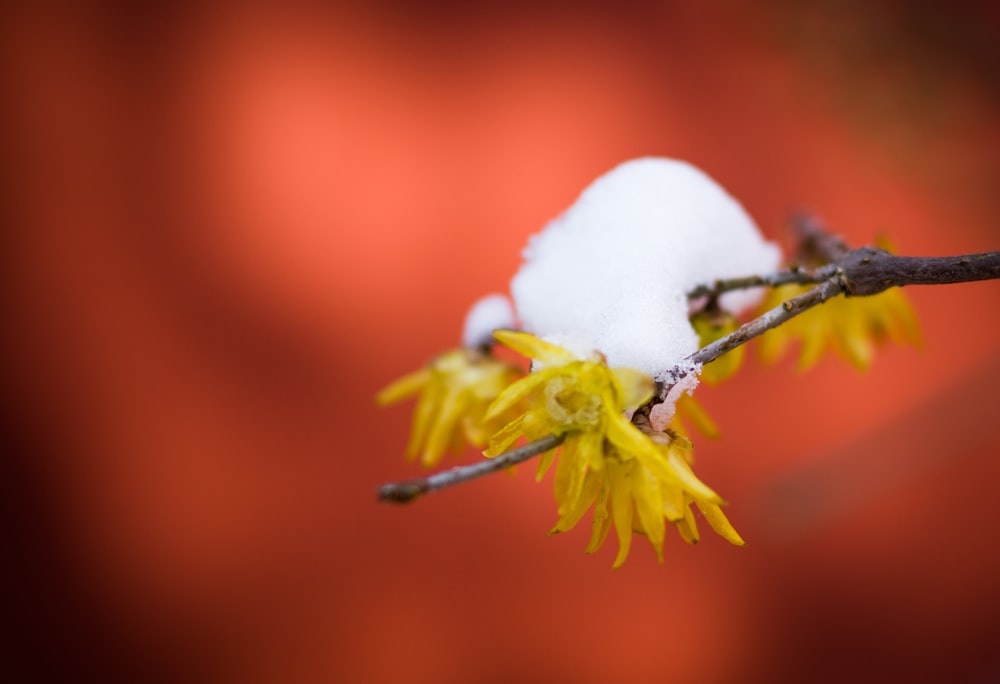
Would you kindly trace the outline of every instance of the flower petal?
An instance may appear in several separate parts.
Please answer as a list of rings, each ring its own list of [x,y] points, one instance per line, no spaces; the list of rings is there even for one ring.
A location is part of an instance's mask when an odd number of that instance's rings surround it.
[[[887,310],[888,318],[891,323],[889,327],[890,338],[899,345],[904,341],[917,348],[922,347],[923,342],[922,335],[916,314],[909,300],[903,291],[897,288],[886,291],[878,297],[883,297]]]
[[[667,448],[667,459],[671,469],[675,476],[683,485],[686,490],[695,498],[700,498],[718,504],[723,502],[721,497],[699,480],[677,449]]]
[[[447,391],[442,400],[438,414],[431,427],[421,460],[424,465],[432,466],[438,463],[452,441],[452,437],[457,428],[467,402],[463,398],[460,392]]]
[[[875,349],[872,340],[881,326],[880,321],[883,317],[879,303],[871,300],[858,301],[836,300],[832,304],[839,305],[839,310],[844,312],[840,317],[840,325],[833,327],[834,341],[839,352],[845,356],[858,371],[866,371],[873,361]]]
[[[536,473],[536,482],[540,482],[544,477],[553,462],[556,453],[556,449],[552,449],[540,455]]]
[[[482,453],[487,457],[495,457],[505,452],[522,433],[522,426],[527,414],[523,414],[502,428],[489,439],[489,447]]]
[[[663,546],[665,531],[663,500],[660,484],[650,472],[639,463],[633,469],[633,495],[635,503],[636,512],[643,530],[648,537],[656,553],[659,562],[663,563]]]
[[[590,554],[596,552],[603,544],[610,529],[611,523],[609,510],[610,482],[610,476],[606,474],[604,478],[593,507],[593,523],[591,539],[584,552]],[[608,464],[609,471],[615,466]]]
[[[679,485],[661,483],[663,510],[666,519],[673,523],[676,523],[684,518],[685,501],[683,489]]]
[[[685,506],[685,516],[675,524],[680,535],[688,544],[697,544],[699,540],[699,535],[696,522],[689,506]]]
[[[739,326],[738,320],[732,314],[724,312],[702,312],[691,317],[691,323],[699,338],[699,346],[703,347],[735,331]],[[740,346],[734,348],[703,367],[699,378],[708,385],[717,385],[738,371],[742,364],[745,354],[746,346]]]
[[[655,391],[655,384],[652,378],[643,372],[634,369],[621,367],[610,369],[618,395],[619,403],[615,410],[628,410],[636,408],[644,404],[651,399]]]
[[[562,514],[555,527],[551,530],[550,534],[567,531],[574,527],[594,502],[599,493],[605,478],[602,474],[589,470],[585,475],[581,492],[574,507]]]
[[[655,459],[659,457],[658,447],[645,435],[627,420],[622,414],[613,412],[607,415],[607,438],[618,450],[623,458],[629,458],[640,455]]]
[[[604,436],[602,432],[598,431],[591,431],[580,434],[578,441],[578,446],[580,459],[590,470],[599,471],[603,469],[605,460],[604,449]]]
[[[827,345],[827,333],[821,323],[814,323],[801,334],[802,340],[802,347],[797,368],[799,372],[803,372],[809,369],[817,363]],[[808,315],[813,312],[807,312],[800,315],[803,316]]]
[[[786,323],[785,325],[768,331],[760,337],[757,346],[759,355],[762,361],[767,364],[774,364],[784,356],[791,341],[791,337],[785,327],[790,324]]]
[[[445,389],[441,380],[432,375],[428,384],[420,398],[414,413],[413,424],[411,430],[411,436],[406,451],[406,457],[411,460],[417,456],[430,430],[436,414],[438,413]]]
[[[709,503],[705,503],[695,500],[696,505],[702,513],[705,519],[716,533],[731,543],[738,546],[744,546],[747,544],[736,531],[719,506]]]
[[[502,344],[526,357],[538,360],[547,367],[562,365],[578,359],[571,352],[556,345],[547,342],[529,333],[509,330],[495,330],[494,337]]]
[[[555,498],[558,504],[558,513],[560,517],[566,516],[575,510],[582,493],[583,484],[587,470],[587,465],[581,457],[579,449],[580,445],[579,435],[573,434],[564,442],[557,467],[554,483],[554,490]]]
[[[485,419],[491,420],[503,414],[525,398],[533,391],[543,385],[554,377],[559,374],[559,369],[545,369],[531,374],[511,384],[491,403],[486,412]]]
[[[377,404],[382,406],[394,403],[402,400],[420,392],[430,381],[431,373],[430,369],[425,367],[400,378],[381,390],[375,397]]]
[[[632,536],[632,519],[633,505],[630,488],[630,483],[626,467],[609,470],[609,476],[611,480],[611,515],[619,542],[619,550],[612,567],[616,569],[623,565],[629,553]]]

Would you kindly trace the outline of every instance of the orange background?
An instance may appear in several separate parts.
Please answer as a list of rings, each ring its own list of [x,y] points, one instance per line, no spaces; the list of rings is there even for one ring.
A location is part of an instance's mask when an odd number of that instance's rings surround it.
[[[611,572],[614,543],[586,558],[587,529],[546,539],[555,512],[548,483],[536,485],[525,471],[445,491],[404,509],[375,504],[375,485],[421,472],[402,460],[410,408],[375,409],[371,397],[382,385],[457,343],[464,311],[480,294],[505,289],[526,240],[604,170],[646,153],[683,158],[705,169],[741,200],[769,236],[787,243],[784,221],[792,209],[811,208],[855,245],[884,230],[906,254],[949,254],[997,249],[1000,167],[998,16],[986,3],[760,3],[442,3],[120,10],[5,9],[2,64],[8,105],[2,119],[8,171],[6,412],[14,445],[4,471],[11,616],[18,630],[6,666],[21,675],[244,682],[558,682],[993,681],[1000,678],[1000,559],[995,484],[1000,288],[995,282],[908,290],[925,326],[925,349],[888,348],[866,376],[831,358],[809,375],[751,364],[736,380],[698,395],[724,429],[721,442],[699,442],[699,474],[730,501],[729,515],[750,546],[739,550],[712,536],[693,548],[671,538],[662,567],[639,539],[625,568]]]

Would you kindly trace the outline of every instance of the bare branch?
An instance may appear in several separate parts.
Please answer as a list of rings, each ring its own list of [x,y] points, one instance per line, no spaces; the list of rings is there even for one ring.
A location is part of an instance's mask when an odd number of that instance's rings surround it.
[[[796,268],[792,268],[767,275],[715,280],[711,285],[699,285],[688,293],[688,299],[694,299],[704,297],[716,297],[726,292],[757,287],[776,287],[787,284],[813,284],[821,282],[829,277],[830,273],[821,270],[811,271]]]
[[[838,264],[847,281],[847,294],[851,296],[873,295],[895,286],[916,285],[938,285],[1000,278],[1000,251],[945,257],[916,257],[896,256],[875,247],[864,247],[850,252]]]
[[[797,268],[793,268],[766,275],[717,280],[710,284],[699,285],[688,293],[688,298],[716,297],[726,292],[757,287],[776,287],[788,284],[818,284],[840,273],[847,279],[847,295],[854,296],[877,294],[893,286],[950,284],[1000,278],[1000,251],[944,257],[919,257],[897,256],[876,247],[863,247],[846,253],[838,262],[827,264],[811,271]]]
[[[674,385],[690,373],[693,365],[710,363],[725,353],[778,326],[793,317],[839,294],[850,296],[867,296],[880,293],[892,287],[910,285],[938,285],[1000,278],[1000,251],[945,257],[914,257],[896,256],[876,247],[864,247],[847,252],[838,262],[826,265],[813,272],[812,276],[825,276],[826,280],[810,290],[789,300],[685,358],[683,362],[669,372],[658,394],[662,402]],[[749,283],[746,288],[761,284],[752,278],[730,280],[729,284]],[[776,275],[761,277],[760,281],[777,280]]]
[[[555,436],[551,435],[507,452],[494,458],[468,465],[460,466],[422,478],[395,483],[390,483],[380,486],[378,490],[378,500],[384,502],[407,503],[424,494],[493,473],[528,460],[561,444],[566,435]]]
[[[668,373],[652,403],[664,401],[673,387],[697,367],[711,362],[727,352],[780,325],[797,315],[838,295],[865,296],[877,294],[895,286],[947,284],[1000,278],[1000,251],[947,257],[913,257],[895,256],[881,249],[865,247],[849,251],[838,238],[829,235],[813,220],[802,218],[797,225],[804,244],[814,255],[822,253],[826,258],[837,254],[836,259],[812,271],[792,269],[769,275],[723,280],[693,289],[689,297],[714,297],[726,291],[753,287],[816,283],[815,287],[787,301],[690,355]],[[528,460],[557,446],[565,439],[565,435],[545,437],[489,460],[440,472],[424,478],[382,485],[377,492],[379,501],[406,503],[424,494],[489,474]],[[642,408],[636,415],[645,415]]]

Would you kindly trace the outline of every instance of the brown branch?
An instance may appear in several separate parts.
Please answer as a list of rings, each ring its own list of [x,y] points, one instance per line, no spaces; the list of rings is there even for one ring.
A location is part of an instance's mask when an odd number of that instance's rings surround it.
[[[950,284],[1000,278],[1000,251],[945,257],[916,257],[896,256],[875,247],[863,247],[847,254],[838,264],[847,282],[847,295],[854,296],[877,294],[894,286]]]
[[[726,292],[757,287],[776,287],[788,284],[818,284],[840,274],[847,280],[846,295],[857,296],[876,294],[894,286],[950,284],[1000,278],[1000,251],[944,257],[919,257],[897,256],[878,248],[869,246],[847,252],[839,261],[811,270],[793,268],[769,274],[717,280],[710,284],[699,285],[688,293],[688,298],[717,297]]]
[[[688,299],[695,299],[703,297],[716,297],[727,292],[758,287],[776,287],[787,284],[813,284],[821,282],[830,277],[829,273],[818,271],[812,271],[796,268],[793,268],[761,276],[757,275],[737,278],[716,280],[710,285],[699,285],[687,294]]]
[[[804,220],[800,229],[804,242],[811,241],[815,250],[821,250],[828,255],[839,254],[839,259],[811,271],[792,269],[771,275],[722,280],[693,289],[689,297],[713,297],[730,290],[795,283],[802,284],[817,283],[815,287],[787,301],[690,355],[667,373],[653,402],[662,402],[677,383],[696,369],[801,313],[838,295],[865,296],[877,294],[895,286],[948,284],[1000,278],[1000,251],[947,257],[913,257],[895,256],[881,249],[868,247],[847,251],[838,238],[827,236],[817,224]],[[382,485],[377,492],[379,501],[406,503],[432,491],[471,480],[528,460],[559,445],[565,439],[563,435],[545,437],[489,460],[440,472],[424,478]],[[641,408],[637,415],[645,415]]]
[[[1000,251],[945,257],[914,257],[896,256],[876,247],[863,247],[847,252],[839,261],[816,269],[812,277],[823,276],[827,279],[810,290],[787,301],[687,357],[666,375],[658,393],[660,401],[665,400],[674,385],[692,372],[695,365],[710,363],[725,353],[778,326],[793,317],[840,294],[848,296],[867,296],[880,293],[892,287],[911,285],[940,285],[1000,278]],[[737,285],[743,282],[745,287],[753,287],[760,283],[751,283],[752,277],[727,281],[717,281],[715,285]],[[772,276],[764,276],[760,280],[777,280]],[[719,294],[708,290],[701,289],[706,294]]]
[[[507,452],[494,458],[468,465],[460,466],[425,477],[412,480],[382,485],[378,490],[378,500],[384,502],[407,503],[427,493],[487,475],[528,460],[561,444],[566,435],[555,436],[551,435]]]

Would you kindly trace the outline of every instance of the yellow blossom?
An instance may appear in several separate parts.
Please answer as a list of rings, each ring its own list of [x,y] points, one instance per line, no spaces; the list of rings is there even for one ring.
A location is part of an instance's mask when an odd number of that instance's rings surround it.
[[[888,339],[898,344],[906,342],[914,346],[921,346],[921,336],[916,316],[911,305],[901,289],[894,288],[873,296],[845,298],[836,297],[813,309],[803,313],[762,335],[760,346],[761,357],[768,362],[774,362],[783,357],[794,340],[802,343],[798,366],[801,371],[813,366],[827,348],[831,347],[859,370],[864,371],[869,367],[874,357],[875,347]],[[765,301],[764,309],[771,309],[811,288],[807,285],[784,285],[771,291]]]
[[[692,504],[698,509],[715,532],[733,544],[743,546],[744,542],[721,510],[719,497],[698,480],[691,468],[683,441],[663,434],[669,441],[658,446],[671,468],[673,477],[664,480],[646,458],[624,458],[612,451],[607,455],[605,473],[594,504],[594,520],[591,541],[586,550],[589,554],[600,547],[613,523],[619,540],[619,551],[613,567],[620,567],[628,556],[632,532],[646,534],[661,563],[666,522],[673,524],[681,538],[692,545],[700,539]]]
[[[459,451],[466,441],[478,447],[485,446],[490,435],[506,422],[507,415],[495,415],[490,419],[485,418],[486,409],[502,391],[521,375],[521,370],[480,350],[463,348],[449,351],[433,360],[429,365],[394,382],[378,393],[375,400],[381,405],[391,404],[415,395],[419,395],[406,457],[413,460],[419,453],[422,464],[429,467],[438,464],[446,450]]]
[[[697,531],[690,507],[693,502],[717,531],[732,543],[743,544],[720,510],[721,498],[695,476],[681,447],[691,444],[677,435],[640,430],[623,413],[646,404],[653,396],[653,379],[634,369],[609,368],[602,359],[582,360],[562,348],[521,332],[499,331],[494,335],[501,343],[539,362],[542,368],[504,390],[486,412],[489,420],[525,400],[530,408],[497,432],[490,440],[487,456],[502,454],[521,436],[534,440],[547,435],[565,436],[553,484],[559,519],[551,533],[569,531],[593,506],[594,531],[587,552],[598,550],[613,525],[619,539],[619,551],[613,567],[620,567],[628,555],[633,531],[646,534],[661,561],[666,520],[674,524],[688,542],[697,541]],[[554,449],[541,456],[537,475],[540,480],[556,458]]]

